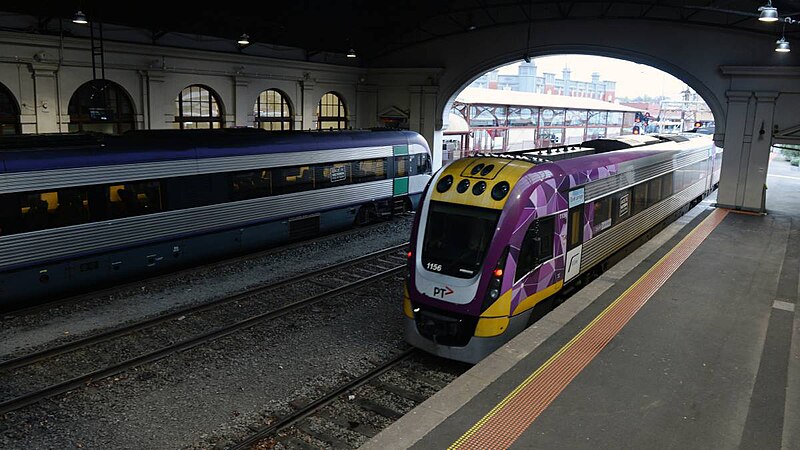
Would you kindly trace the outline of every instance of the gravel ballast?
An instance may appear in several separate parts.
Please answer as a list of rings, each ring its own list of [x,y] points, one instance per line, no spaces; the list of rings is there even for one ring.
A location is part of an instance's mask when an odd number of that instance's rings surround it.
[[[223,448],[292,407],[290,402],[313,396],[365,371],[405,346],[402,340],[401,313],[402,286],[400,277],[390,277],[359,292],[344,295],[304,311],[296,311],[278,321],[265,323],[198,348],[135,369],[5,415],[0,422],[0,448],[195,448]],[[274,281],[407,241],[411,218],[405,217],[370,228],[245,262],[237,263],[237,267],[216,267],[212,273],[191,274],[163,280],[125,299],[120,295],[96,299],[93,305],[65,305],[45,313],[6,320],[14,325],[14,330],[4,330],[1,336],[18,339],[14,346],[4,342],[4,349],[28,349],[62,338],[63,330],[76,330],[75,325],[91,323],[81,332],[85,333],[157,313],[178,304],[186,304],[216,297],[259,283]],[[17,335],[40,336],[33,345]],[[190,287],[194,295],[185,295]]]

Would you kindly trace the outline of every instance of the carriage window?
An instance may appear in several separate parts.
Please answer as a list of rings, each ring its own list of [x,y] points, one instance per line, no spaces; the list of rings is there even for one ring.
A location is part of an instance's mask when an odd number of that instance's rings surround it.
[[[352,180],[352,171],[350,162],[346,162],[344,163],[322,164],[314,167],[315,188],[326,188],[351,184]]]
[[[666,174],[661,177],[662,181],[662,199],[665,199],[669,197],[674,193],[673,188],[673,174]]]
[[[306,191],[314,189],[314,181],[313,172],[310,166],[295,166],[284,168],[274,169],[274,194],[278,195]]]
[[[526,233],[521,247],[515,274],[515,280],[519,280],[534,269],[540,264],[553,258],[554,226],[554,216],[550,216],[545,218],[534,220]]]
[[[597,235],[611,227],[611,196],[597,200],[593,203],[594,211],[592,226],[593,235]]]
[[[147,181],[143,182],[134,182],[108,186],[108,196],[112,218],[120,218],[147,214],[162,211],[162,203],[160,182],[156,181]]]
[[[386,170],[387,161],[384,157],[379,159],[361,160],[362,161],[353,162],[353,174],[352,179],[354,183],[359,183],[386,179],[387,169]]]
[[[271,195],[272,188],[271,171],[268,169],[255,170],[235,173],[231,174],[230,180],[231,192],[231,197],[232,201],[263,197]]]
[[[647,183],[642,183],[633,187],[633,198],[632,205],[633,207],[632,214],[637,214],[645,209],[647,204]]]
[[[89,222],[89,209],[86,189],[76,188],[69,188],[50,192],[22,194],[20,201],[20,211],[22,218],[22,227],[24,231],[32,231],[79,224]]]
[[[395,177],[405,177],[409,175],[409,156],[405,155],[395,157]]]
[[[657,203],[661,200],[661,196],[660,198],[662,188],[661,185],[661,179],[659,178],[648,181],[648,186],[647,193],[648,191],[647,206],[649,207]]]

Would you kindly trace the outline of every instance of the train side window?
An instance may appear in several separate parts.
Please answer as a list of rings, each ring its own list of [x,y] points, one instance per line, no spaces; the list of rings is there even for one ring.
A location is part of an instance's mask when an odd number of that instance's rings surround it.
[[[20,232],[21,224],[21,208],[19,208],[19,194],[15,193],[11,193],[7,194],[0,194],[0,236],[3,236]]]
[[[353,172],[352,179],[353,183],[360,183],[387,179],[387,158],[379,158],[377,159],[362,160],[353,162]]]
[[[632,213],[633,215],[637,214],[645,209],[647,204],[647,183],[642,183],[633,187],[633,197],[632,204],[633,208]]]
[[[611,206],[611,196],[604,197],[593,202],[594,213],[593,217],[592,226],[593,235],[597,235],[610,228],[612,223],[611,216],[612,209]]]
[[[673,195],[674,191],[673,190],[673,174],[666,174],[661,177],[662,181],[662,199],[666,199]]]
[[[278,169],[274,169],[274,193],[278,195],[306,191],[314,189],[314,177],[313,171],[310,166],[294,166]]]
[[[554,228],[554,216],[550,216],[543,218],[534,220],[527,231],[522,244],[515,273],[515,280],[519,280],[534,269],[540,264],[553,258]]]
[[[569,211],[569,221],[568,244],[568,250],[571,250],[582,243],[583,233],[583,204],[578,206],[574,207]]]
[[[648,182],[648,186],[647,193],[648,191],[647,206],[649,207],[657,203],[661,200],[661,190],[662,190],[660,177],[651,180]]]
[[[237,172],[230,175],[231,200],[235,201],[268,196],[272,194],[272,185],[271,172],[268,168],[243,172]]]
[[[334,163],[322,164],[314,166],[314,170],[315,188],[325,188],[337,186],[347,185],[352,183],[352,168],[350,162],[345,162],[341,163]]]
[[[631,193],[629,189],[617,193],[613,197],[613,209],[612,226],[630,217],[630,199]]]
[[[398,156],[394,158],[395,162],[395,177],[404,177],[409,176],[410,159],[408,155],[404,155],[402,156]]]
[[[51,213],[58,205],[57,196],[57,192],[46,192],[44,193],[27,193],[22,195],[20,199],[20,209],[22,217],[22,222],[24,231],[34,231],[46,229],[51,226]]]
[[[108,189],[112,218],[120,218],[152,213],[162,211],[163,207],[162,203],[160,182],[156,181],[145,181],[141,182],[133,182],[109,186]]]

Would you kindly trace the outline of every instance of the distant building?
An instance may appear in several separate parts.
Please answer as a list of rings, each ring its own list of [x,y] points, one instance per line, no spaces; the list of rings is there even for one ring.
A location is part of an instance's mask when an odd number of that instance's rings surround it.
[[[620,104],[645,111],[648,115],[646,123],[641,132],[646,133],[677,133],[694,129],[698,123],[703,127],[714,127],[714,118],[709,107],[697,93],[687,87],[681,94],[681,100],[663,99],[657,102],[622,102]]]
[[[596,99],[571,97],[548,94],[474,88],[466,88],[457,97],[453,104],[449,126],[444,132],[445,140],[452,143],[453,148],[447,148],[456,158],[478,152],[498,152],[578,144],[586,140],[630,134],[634,123],[634,116],[642,110]]]
[[[485,74],[473,82],[469,87],[537,93],[589,98],[611,102],[616,102],[616,81],[600,80],[600,73],[594,72],[591,81],[580,81],[571,79],[571,70],[565,67],[562,71],[562,77],[557,79],[554,73],[544,73],[540,76],[537,75],[537,66],[532,60],[530,63],[522,62],[518,67],[518,75],[512,75],[500,74],[497,69]]]

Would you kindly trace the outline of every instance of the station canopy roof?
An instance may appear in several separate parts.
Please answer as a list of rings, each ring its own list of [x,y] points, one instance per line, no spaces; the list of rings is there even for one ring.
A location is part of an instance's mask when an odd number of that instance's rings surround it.
[[[630,112],[641,112],[641,109],[585,97],[575,97],[538,93],[478,88],[466,88],[456,97],[456,102],[473,105],[522,106],[539,107],[557,109],[573,109]]]

